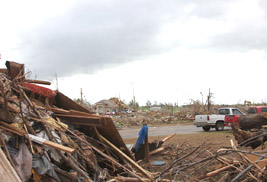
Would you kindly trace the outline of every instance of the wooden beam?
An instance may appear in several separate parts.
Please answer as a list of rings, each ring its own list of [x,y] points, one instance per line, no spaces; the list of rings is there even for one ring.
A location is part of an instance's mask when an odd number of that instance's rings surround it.
[[[160,141],[165,142],[170,139],[177,134],[175,133],[172,134],[168,136],[162,140]]]
[[[68,147],[62,145],[54,142],[52,142],[43,138],[37,137],[33,135],[29,134],[29,138],[33,141],[39,144],[45,145],[58,149],[62,151],[64,151],[71,154],[75,151],[75,149]]]
[[[17,132],[15,133],[21,136],[25,136],[26,132],[25,131],[14,126],[6,123],[2,121],[0,121],[0,125],[4,126],[4,127],[9,129],[11,131],[9,132],[13,131]]]
[[[143,174],[148,177],[148,178],[152,180],[153,178],[150,172],[149,172],[144,169],[133,160],[124,153],[114,145],[105,138],[103,136],[99,135],[102,139],[103,140],[111,147],[118,152],[118,154],[122,155],[124,158],[138,170]]]
[[[165,150],[165,148],[163,147],[161,147],[157,149],[152,151],[152,152],[149,153],[149,155],[153,155],[161,152]]]
[[[11,165],[9,161],[7,159],[1,148],[0,149],[0,173],[1,179],[7,182],[9,181],[16,182],[21,182],[21,179],[20,178],[14,169]]]
[[[113,157],[106,154],[101,151],[100,150],[89,143],[88,142],[88,141],[83,139],[67,128],[65,129],[78,139],[82,142],[83,142],[90,146],[95,151],[107,160],[111,161],[113,163],[120,168],[121,168],[126,171],[130,173],[132,175],[136,177],[142,181],[140,177],[135,173],[123,165],[117,162]],[[62,123],[56,120],[57,123],[60,124]],[[62,126],[64,127],[63,124]]]
[[[148,136],[146,136],[145,139],[145,162],[148,163],[149,163],[149,149]]]
[[[37,80],[25,79],[24,82],[32,83],[39,84],[47,85],[51,85],[51,82],[47,81]]]
[[[19,113],[20,112],[19,108],[8,102],[7,106],[8,106],[9,109],[16,113]],[[3,104],[4,104],[4,98],[0,96],[0,103]]]
[[[104,126],[105,124],[105,120],[103,118],[95,117],[80,116],[76,115],[57,114],[55,114],[55,116],[65,120],[72,124],[88,126]]]

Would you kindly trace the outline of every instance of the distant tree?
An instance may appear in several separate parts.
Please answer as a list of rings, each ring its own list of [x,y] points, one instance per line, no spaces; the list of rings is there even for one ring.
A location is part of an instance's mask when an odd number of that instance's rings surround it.
[[[139,107],[139,103],[136,101],[132,99],[129,103],[128,106],[134,109],[138,109]]]
[[[148,100],[147,100],[146,105],[148,107],[149,107],[153,104]]]
[[[79,98],[75,99],[73,99],[73,101],[86,108],[86,109],[90,109],[91,107],[91,106],[90,102],[85,99],[81,101],[81,99]]]

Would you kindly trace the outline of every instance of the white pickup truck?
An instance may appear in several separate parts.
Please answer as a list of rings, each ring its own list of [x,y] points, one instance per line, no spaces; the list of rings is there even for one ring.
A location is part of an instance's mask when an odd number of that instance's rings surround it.
[[[214,128],[218,131],[222,131],[224,130],[225,122],[225,116],[228,115],[241,115],[242,113],[239,109],[235,108],[221,108],[218,110],[218,114],[204,115],[196,115],[195,118],[194,125],[196,125],[198,127],[202,127],[204,131],[208,131],[211,129],[209,128]]]

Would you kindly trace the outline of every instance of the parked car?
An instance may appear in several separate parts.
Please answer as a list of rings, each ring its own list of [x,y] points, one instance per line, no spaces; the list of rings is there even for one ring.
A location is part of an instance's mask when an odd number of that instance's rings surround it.
[[[132,110],[126,109],[125,110],[124,108],[123,113],[132,113]]]
[[[225,122],[225,117],[228,116],[232,116],[241,115],[243,114],[239,109],[235,108],[221,108],[219,109],[218,110],[218,114],[204,115],[196,115],[195,118],[194,124],[198,127],[202,127],[204,131],[208,131],[211,129],[209,128],[214,128],[218,131],[223,131],[225,125],[228,126],[230,122],[234,122],[231,120],[234,118],[230,117],[227,120],[227,122]]]
[[[252,106],[254,107],[249,107],[248,112],[248,114],[258,114],[263,112],[267,112],[267,106]]]

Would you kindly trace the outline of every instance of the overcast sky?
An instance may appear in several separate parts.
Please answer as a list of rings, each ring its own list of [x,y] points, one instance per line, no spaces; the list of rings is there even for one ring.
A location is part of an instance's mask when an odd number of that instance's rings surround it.
[[[230,104],[243,103],[245,99],[254,102],[267,102],[267,87],[265,83],[267,64],[266,52],[267,48],[267,1],[261,0],[138,0],[131,1],[119,0],[78,1],[70,0],[48,0],[44,1],[30,0],[11,0],[7,1],[0,1],[0,66],[5,67],[6,60],[24,63],[27,71],[32,71],[31,78],[52,81],[51,89],[56,89],[55,75],[57,75],[59,90],[71,98],[78,98],[82,87],[85,99],[92,103],[112,97],[119,97],[128,103],[133,97],[133,93],[140,105],[145,105],[147,100],[154,102],[186,104],[192,100],[202,100],[201,91],[205,102],[209,87],[214,95],[213,101],[218,104]]]

